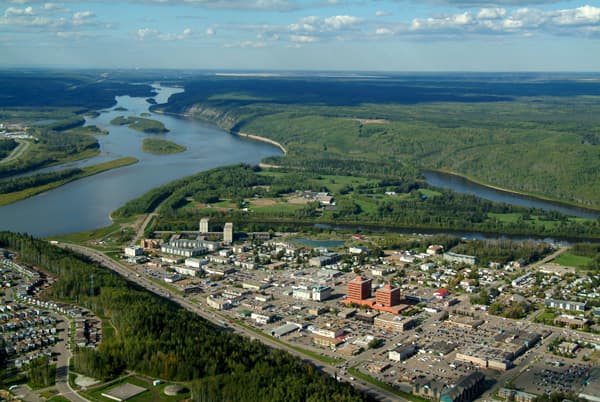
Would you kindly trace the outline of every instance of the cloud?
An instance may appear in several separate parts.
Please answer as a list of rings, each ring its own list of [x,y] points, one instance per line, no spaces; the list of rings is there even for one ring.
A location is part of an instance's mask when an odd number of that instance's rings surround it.
[[[394,31],[388,28],[382,27],[375,29],[375,34],[378,35],[391,35],[395,32]]]
[[[376,11],[375,14],[376,17],[382,17],[389,16],[392,14],[389,12],[384,11],[378,10],[380,11]]]
[[[482,19],[496,19],[502,17],[506,15],[506,9],[504,8],[500,8],[496,7],[494,8],[482,8],[477,15],[477,18]]]
[[[267,42],[257,41],[240,41],[242,42],[230,43],[226,44],[225,47],[231,48],[235,47],[246,48],[263,48],[267,46]]]
[[[25,7],[27,8],[22,9],[11,7],[7,8],[4,13],[4,17],[8,18],[12,17],[21,16],[29,16],[34,15],[33,9],[31,6]]]
[[[337,15],[335,16],[329,17],[324,20],[324,24],[328,27],[332,29],[338,30],[347,27],[352,26],[362,21],[362,19],[357,17],[346,15]]]
[[[216,28],[212,27],[208,27],[205,32],[206,35],[208,36],[212,36],[216,35]]]
[[[300,35],[291,35],[290,38],[291,41],[297,43],[311,43],[318,42],[319,38],[314,36]]]
[[[163,41],[181,41],[185,40],[189,38],[194,34],[191,28],[186,28],[180,33],[164,33],[156,29],[152,28],[141,28],[136,31],[136,36],[138,40],[143,41],[149,39],[157,39]]]
[[[89,11],[80,11],[82,12],[77,12],[73,14],[72,19],[73,24],[77,25],[81,25],[89,23],[92,19],[96,17],[96,16],[93,12]]]

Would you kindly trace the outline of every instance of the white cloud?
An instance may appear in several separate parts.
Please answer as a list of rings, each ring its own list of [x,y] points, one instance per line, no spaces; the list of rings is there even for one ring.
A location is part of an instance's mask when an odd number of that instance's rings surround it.
[[[289,39],[293,42],[300,43],[311,43],[318,42],[319,38],[314,36],[300,35],[291,35]]]
[[[560,10],[551,18],[557,25],[587,25],[598,24],[600,21],[600,8],[587,5],[573,9]]]
[[[213,27],[208,27],[205,32],[207,36],[212,36],[216,35],[216,29]]]
[[[225,47],[231,48],[235,47],[246,48],[263,48],[267,46],[267,43],[260,41],[241,41],[243,42],[232,43],[226,44]]]
[[[144,40],[148,37],[155,36],[159,34],[159,31],[155,29],[149,28],[142,28],[137,30],[136,34],[138,39],[143,41]]]
[[[482,8],[477,15],[477,18],[482,19],[495,19],[500,18],[506,15],[506,9],[504,8]]]
[[[73,24],[76,25],[82,25],[90,22],[91,19],[95,18],[95,14],[93,12],[89,11],[80,11],[82,12],[77,12],[73,14],[72,19]]]
[[[376,11],[375,14],[376,17],[382,17],[389,16],[392,14],[389,12],[384,11],[378,10],[380,11]]]
[[[4,13],[4,17],[8,18],[18,16],[29,16],[34,15],[33,9],[31,6],[25,7],[27,8],[22,9],[11,7],[7,8]]]
[[[362,21],[362,19],[357,17],[346,15],[339,15],[335,16],[329,17],[324,20],[325,25],[333,29],[338,30],[350,26],[354,25]]]
[[[391,29],[383,27],[384,28],[378,28],[375,30],[375,34],[378,35],[390,35],[394,33]]]

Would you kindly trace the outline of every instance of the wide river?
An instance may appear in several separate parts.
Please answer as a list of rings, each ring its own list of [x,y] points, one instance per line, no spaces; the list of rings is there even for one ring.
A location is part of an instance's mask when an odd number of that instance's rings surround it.
[[[143,98],[118,96],[116,105],[96,118],[88,119],[87,123],[110,130],[110,135],[97,137],[102,151],[100,155],[86,160],[65,164],[52,170],[89,165],[126,156],[133,156],[140,160],[137,164],[113,170],[72,182],[64,186],[10,205],[0,207],[0,229],[27,233],[38,236],[76,232],[98,228],[110,224],[109,214],[129,200],[141,195],[151,189],[179,178],[220,166],[238,163],[258,164],[262,158],[282,154],[277,147],[267,144],[230,135],[213,125],[186,118],[152,113],[151,119],[160,120],[171,131],[167,134],[151,135],[132,130],[125,126],[114,126],[109,123],[116,116],[138,116],[143,113],[149,113],[150,104]],[[142,140],[149,137],[165,138],[187,147],[185,152],[172,155],[153,155],[142,152],[141,147]],[[171,94],[181,92],[179,88],[157,87],[158,95],[154,98],[159,103],[165,103]],[[128,111],[115,111],[115,107],[123,107]]]

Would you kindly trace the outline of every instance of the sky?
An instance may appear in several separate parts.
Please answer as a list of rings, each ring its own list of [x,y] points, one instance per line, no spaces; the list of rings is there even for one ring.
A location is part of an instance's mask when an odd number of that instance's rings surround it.
[[[600,71],[600,0],[555,1],[551,0],[215,0],[167,0],[73,1],[0,0],[0,67],[147,68],[164,68],[232,70],[453,71]]]

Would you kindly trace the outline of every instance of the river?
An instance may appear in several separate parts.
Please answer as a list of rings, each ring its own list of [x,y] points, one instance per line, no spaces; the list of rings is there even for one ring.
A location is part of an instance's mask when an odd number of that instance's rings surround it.
[[[126,202],[145,193],[151,189],[179,178],[220,166],[238,163],[258,164],[265,157],[283,154],[276,146],[227,134],[214,125],[183,117],[156,114],[149,111],[150,104],[143,97],[118,96],[114,107],[102,112],[98,117],[87,119],[86,124],[108,129],[111,134],[97,136],[102,154],[95,157],[50,168],[44,170],[53,170],[90,165],[130,155],[139,159],[139,163],[75,181],[42,194],[0,208],[0,229],[27,233],[37,236],[70,233],[99,228],[110,224],[109,214]],[[132,130],[125,126],[113,126],[108,122],[118,116],[139,116],[143,113],[152,113],[149,118],[161,121],[171,132],[164,134],[151,135]],[[142,139],[150,137],[163,138],[188,147],[185,152],[172,155],[154,155],[141,152]],[[158,92],[154,98],[157,103],[165,103],[171,94],[183,91],[177,88],[155,86]],[[123,107],[128,111],[114,111],[118,107]]]
[[[572,206],[542,200],[531,197],[498,190],[475,183],[456,175],[431,171],[422,171],[427,183],[433,186],[452,190],[459,193],[467,193],[475,195],[481,198],[493,201],[550,211],[557,211],[567,215],[594,219],[600,216],[598,212]]]

